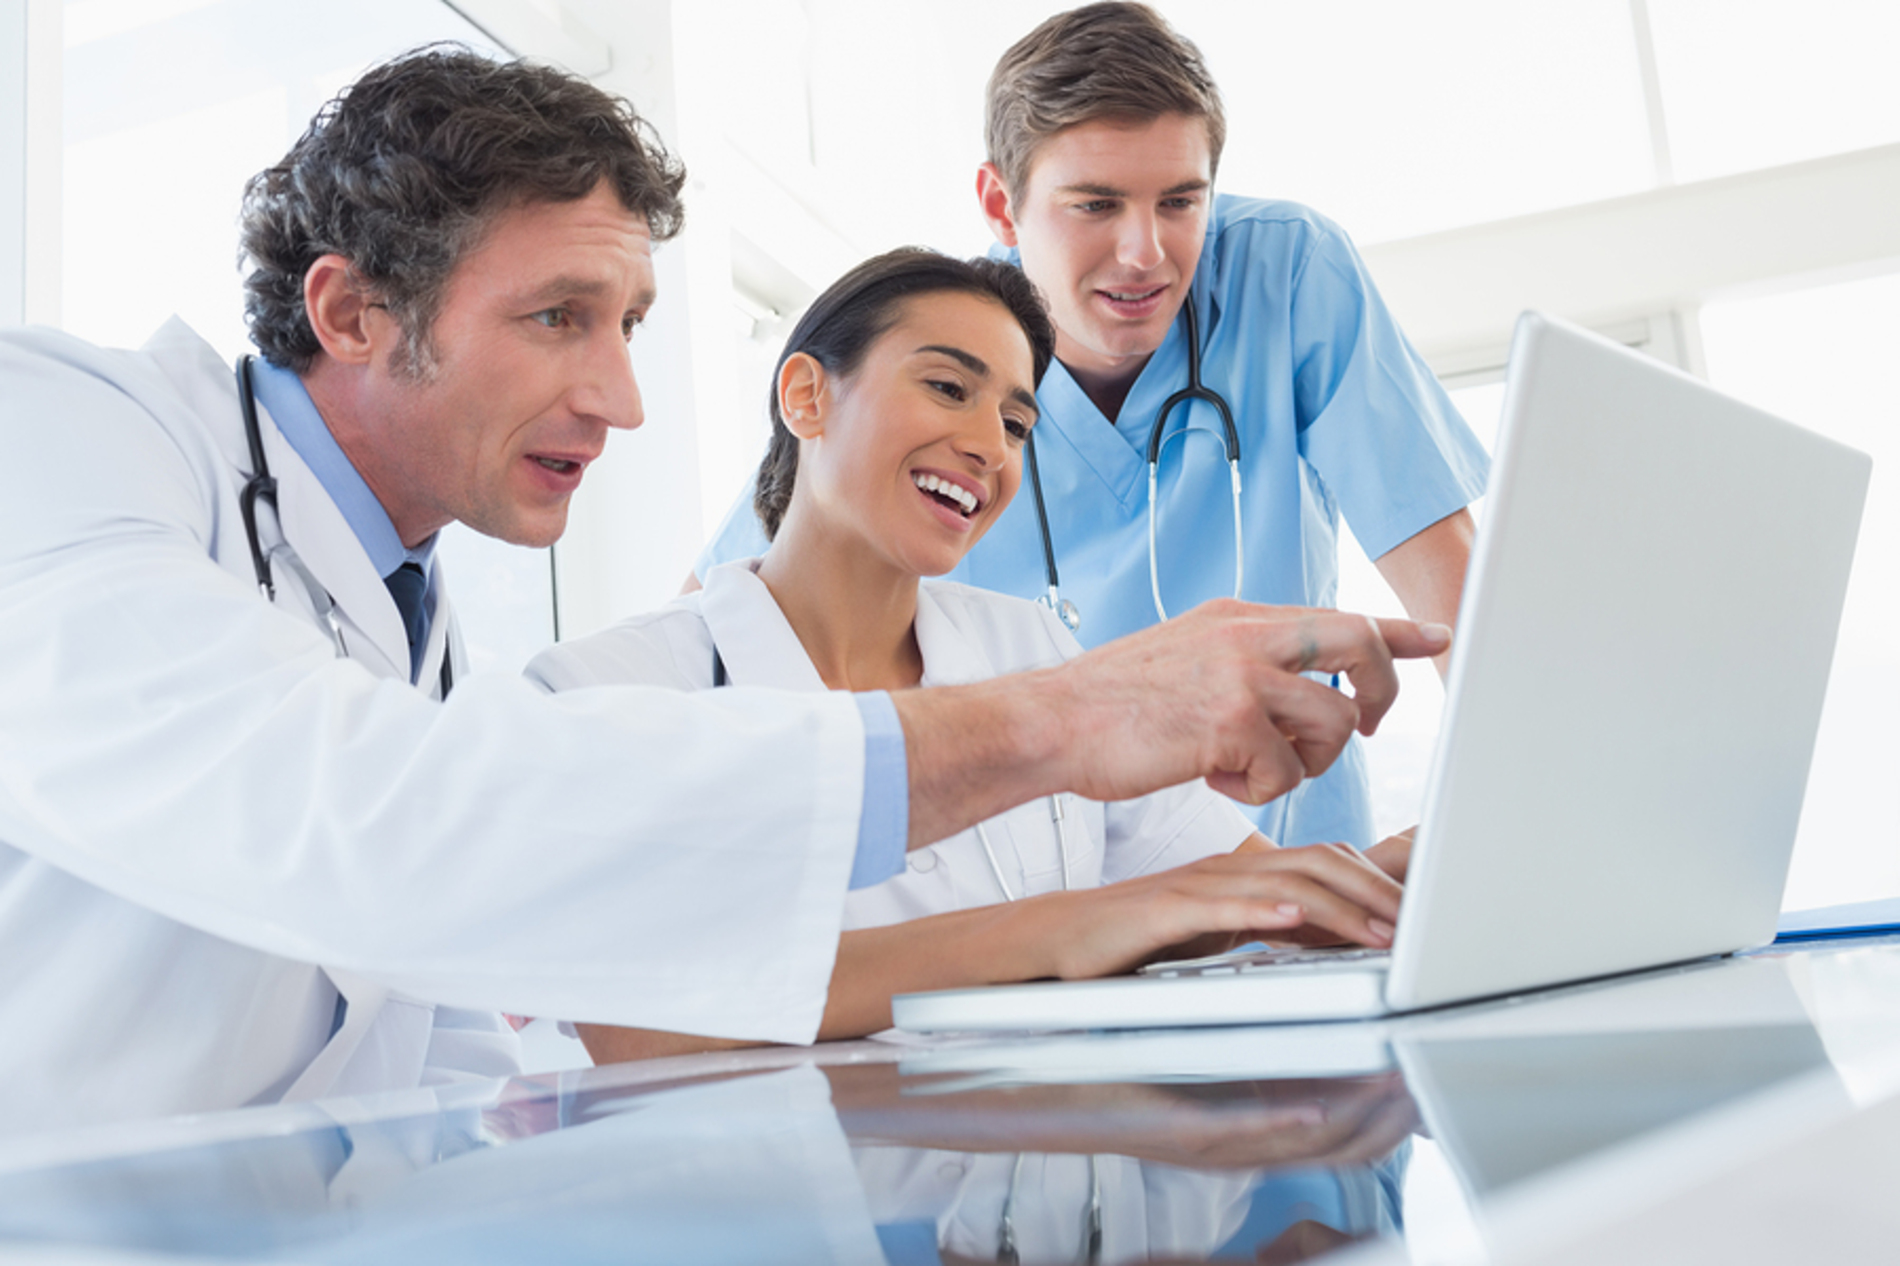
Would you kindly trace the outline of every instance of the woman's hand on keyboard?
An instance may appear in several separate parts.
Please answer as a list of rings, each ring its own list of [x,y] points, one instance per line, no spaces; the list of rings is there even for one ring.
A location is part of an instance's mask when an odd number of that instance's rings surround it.
[[[1390,946],[1402,892],[1399,883],[1347,845],[1318,845],[1280,850],[1256,835],[1235,852],[1100,887],[1042,894],[1014,901],[932,915],[903,923],[846,931],[841,939],[818,1037],[825,1040],[859,1036],[889,1027],[893,994],[1050,978],[1083,979],[1127,973],[1151,961],[1203,956],[1262,939],[1310,944],[1361,944],[1382,948]]]
[[[1050,907],[1044,915],[1067,925],[1062,934],[1045,939],[1053,954],[1046,974],[1072,979],[1117,974],[1155,960],[1217,953],[1259,939],[1311,945],[1349,943],[1389,948],[1394,933],[1402,889],[1399,883],[1348,845],[1326,845],[1279,849],[1256,836],[1233,853],[1207,858],[1188,865],[1098,888],[1035,898]]]
[[[1419,828],[1415,825],[1382,840],[1377,844],[1366,850],[1365,857],[1397,881],[1403,883],[1407,877],[1415,833]]]

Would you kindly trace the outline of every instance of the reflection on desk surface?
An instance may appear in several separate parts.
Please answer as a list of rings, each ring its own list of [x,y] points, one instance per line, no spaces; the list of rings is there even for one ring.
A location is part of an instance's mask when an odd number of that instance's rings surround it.
[[[1144,1050],[1168,1062],[1166,1040],[1105,1045],[1117,1081],[1085,1067],[1060,1075],[1081,1048],[1024,1042],[1016,1058],[994,1045],[992,1077],[974,1045],[942,1058],[867,1044],[776,1068],[708,1058],[218,1117],[215,1139],[27,1165],[0,1147],[0,1250],[49,1243],[240,1260],[319,1262],[840,1262],[1305,1260],[1370,1236],[1402,1243],[1410,1223],[1443,1221],[1447,1213],[1417,1200],[1457,1201],[1460,1190],[1412,1180],[1421,1164],[1448,1165],[1478,1218],[1503,1191],[1802,1077],[1832,1077],[1824,1036],[1777,1005],[1753,1008],[1751,1022],[1630,1031],[1473,1032],[1467,1023],[1424,1024],[1392,1031],[1390,1057],[1336,1076],[1238,1076],[1231,1070],[1249,1042],[1268,1068],[1287,1028],[1224,1031],[1216,1072],[1143,1065]],[[1754,975],[1786,985],[1786,972],[1758,963]]]

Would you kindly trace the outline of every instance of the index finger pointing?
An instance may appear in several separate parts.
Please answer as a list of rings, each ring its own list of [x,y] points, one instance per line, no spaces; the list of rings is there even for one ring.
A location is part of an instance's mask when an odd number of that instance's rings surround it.
[[[1314,658],[1313,667],[1345,674],[1352,682],[1354,700],[1359,709],[1359,732],[1371,735],[1398,695],[1399,685],[1392,661],[1397,658],[1424,658],[1442,653],[1450,643],[1451,630],[1442,624],[1423,624],[1403,619],[1377,619],[1369,617],[1346,617],[1336,628],[1335,638],[1321,637],[1321,652]]]
[[[1363,616],[1310,612],[1298,624],[1300,644],[1296,670],[1344,673],[1352,683],[1352,698],[1358,709],[1358,730],[1369,736],[1396,698],[1399,686],[1384,626],[1407,626],[1395,631],[1402,646],[1410,647],[1422,639],[1408,636],[1412,622],[1399,620],[1377,620]]]
[[[1379,633],[1394,658],[1426,658],[1441,654],[1449,647],[1452,639],[1452,630],[1444,624],[1415,622],[1410,620],[1385,618],[1375,620]]]

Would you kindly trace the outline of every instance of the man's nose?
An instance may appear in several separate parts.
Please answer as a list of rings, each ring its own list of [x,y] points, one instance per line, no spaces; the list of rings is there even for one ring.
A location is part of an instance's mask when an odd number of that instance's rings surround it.
[[[634,373],[627,343],[618,339],[606,339],[600,351],[592,357],[587,387],[578,411],[599,418],[613,429],[637,429],[644,421],[643,401]]]
[[[1145,270],[1158,266],[1164,257],[1160,239],[1160,219],[1150,211],[1137,210],[1129,212],[1121,226],[1118,243],[1118,262],[1129,268]]]

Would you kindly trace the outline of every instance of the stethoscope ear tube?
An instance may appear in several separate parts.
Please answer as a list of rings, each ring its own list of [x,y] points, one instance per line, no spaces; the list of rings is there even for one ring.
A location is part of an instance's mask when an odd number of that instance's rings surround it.
[[[1202,400],[1215,407],[1222,423],[1225,452],[1230,465],[1237,467],[1240,459],[1240,443],[1237,428],[1226,400],[1218,393],[1204,386],[1201,376],[1202,355],[1198,334],[1198,321],[1191,298],[1182,307],[1187,329],[1188,384],[1168,397],[1159,410],[1151,429],[1147,449],[1147,459],[1151,468],[1157,467],[1164,440],[1167,421],[1176,407],[1189,401]]]
[[[252,355],[246,354],[237,358],[235,370],[253,474],[240,492],[240,510],[259,588],[268,599],[274,601],[275,591],[269,562],[261,546],[257,523],[256,504],[260,497],[276,509],[277,483],[269,471],[262,445],[261,432],[257,417],[252,371]]]
[[[1191,295],[1181,311],[1187,328],[1188,384],[1168,397],[1158,411],[1147,444],[1148,486],[1148,547],[1151,594],[1158,619],[1168,619],[1160,591],[1157,556],[1158,476],[1160,453],[1168,437],[1165,426],[1176,407],[1199,399],[1213,406],[1221,419],[1223,445],[1230,470],[1235,548],[1234,598],[1241,597],[1244,572],[1244,542],[1241,506],[1240,437],[1228,403],[1218,392],[1204,386],[1201,376],[1201,350],[1196,313]],[[1071,632],[1079,628],[1080,617],[1073,603],[1061,597],[1050,523],[1040,482],[1032,432],[1026,444],[1025,462],[1040,531],[1048,585],[1041,602],[1056,612]],[[1182,435],[1195,428],[1188,427],[1176,433]]]
[[[272,561],[284,564],[304,588],[314,615],[326,624],[339,658],[348,658],[348,650],[334,600],[283,539],[268,552],[261,545],[256,506],[261,499],[277,510],[277,482],[268,469],[258,420],[253,379],[253,356],[246,354],[239,357],[234,367],[253,474],[240,492],[240,511],[259,588],[266,601],[276,602]],[[441,697],[445,699],[453,683],[452,655],[445,646],[440,685]]]
[[[1040,601],[1052,610],[1071,633],[1079,630],[1080,620],[1079,612],[1072,602],[1060,596],[1058,575],[1049,522],[1040,481],[1033,432],[1025,439],[1025,463],[1036,511],[1048,583],[1047,591]]]

